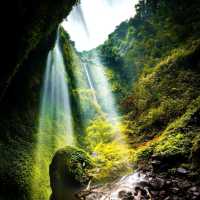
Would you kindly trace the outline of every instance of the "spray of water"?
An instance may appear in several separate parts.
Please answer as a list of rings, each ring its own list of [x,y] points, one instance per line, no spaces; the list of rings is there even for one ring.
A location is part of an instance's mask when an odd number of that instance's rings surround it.
[[[45,73],[43,86],[41,104],[41,109],[39,121],[39,126],[37,142],[36,150],[35,155],[35,164],[33,169],[32,198],[33,199],[48,199],[50,195],[50,187],[48,169],[53,156],[55,151],[59,148],[63,147],[67,145],[74,145],[72,116],[71,112],[70,103],[69,92],[67,82],[67,75],[65,71],[65,67],[62,53],[60,49],[59,40],[59,29],[58,31],[56,41],[54,48],[49,52],[47,60],[46,69]]]
[[[72,117],[70,105],[69,91],[67,83],[67,76],[65,71],[65,67],[62,53],[60,49],[59,40],[59,34],[57,34],[56,44],[53,50],[49,52],[46,69],[44,81],[44,88],[42,94],[42,104],[41,109],[39,129],[39,133],[45,133],[49,132],[49,134],[53,134],[55,138],[63,135],[65,139],[64,143],[69,145],[73,145],[73,130]]]
[[[97,100],[96,93],[93,82],[91,78],[90,71],[89,73],[88,65],[85,63],[83,62],[81,63],[84,69],[84,72],[87,78],[88,84],[90,89],[91,89],[94,102],[97,104],[98,101]]]
[[[102,112],[107,119],[107,120],[111,122],[115,125],[118,123],[119,117],[118,111],[117,111],[114,97],[112,93],[111,86],[110,86],[108,78],[106,74],[105,68],[101,63],[98,55],[96,51],[94,49],[92,53],[89,58],[86,58],[82,59],[82,66],[83,64],[85,70],[84,71],[87,78],[89,84],[88,84],[91,90],[94,91],[94,101],[95,101],[100,105]]]

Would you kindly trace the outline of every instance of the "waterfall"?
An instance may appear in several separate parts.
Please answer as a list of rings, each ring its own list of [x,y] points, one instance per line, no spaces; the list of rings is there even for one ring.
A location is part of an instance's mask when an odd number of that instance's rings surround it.
[[[70,104],[69,91],[67,81],[67,76],[66,72],[62,53],[60,49],[59,40],[59,31],[57,34],[56,42],[55,46],[53,50],[49,52],[47,60],[46,70],[44,80],[44,87],[42,93],[42,101],[40,119],[39,130],[39,134],[53,134],[55,138],[58,135],[64,136],[65,140],[65,144],[72,145],[73,143],[73,132],[72,117]]]
[[[111,87],[105,71],[104,68],[105,68],[101,63],[97,52],[93,50],[93,53],[92,53],[90,58],[86,58],[86,60],[82,59],[80,59],[81,65],[83,66],[84,70],[85,76],[87,79],[89,88],[93,91],[93,96],[94,102],[95,102],[100,106],[102,111],[106,114],[108,120],[114,124],[118,123],[117,121],[119,117],[118,114],[116,107],[114,95],[112,93]]]
[[[31,198],[34,200],[38,199],[39,200],[48,199],[51,192],[50,187],[49,174],[48,169],[51,162],[53,156],[56,150],[63,147],[67,145],[74,145],[73,129],[72,116],[70,104],[69,90],[68,88],[67,75],[65,70],[65,66],[62,53],[60,48],[60,44],[59,28],[57,34],[55,45],[53,49],[48,54],[41,98],[41,108],[39,120],[39,127],[37,137],[37,142],[35,151],[34,160],[35,165],[33,166],[32,175],[32,185]]]
[[[118,16],[119,14],[120,6],[130,7],[131,4],[131,0],[126,0],[126,3],[123,3],[124,1],[111,2],[107,0],[95,0],[91,2],[90,0],[86,0],[81,2],[78,6],[73,9],[71,13],[66,20],[63,21],[62,25],[67,31],[75,42],[76,49],[80,52],[83,52],[80,55],[80,64],[82,67],[86,78],[88,83],[88,86],[92,92],[94,102],[98,105],[101,111],[104,112],[108,120],[114,124],[119,124],[119,114],[116,106],[115,99],[109,80],[109,78],[106,73],[106,69],[101,62],[98,50],[96,51],[95,47],[104,42],[108,36],[108,34],[112,32],[119,23],[124,20],[130,18],[132,12]],[[92,48],[92,54],[88,55],[84,53],[84,51],[91,50]],[[101,13],[105,13],[102,17]]]
[[[97,102],[96,92],[94,86],[94,84],[91,78],[90,72],[89,72],[87,63],[84,63],[82,60],[81,65],[83,66],[85,74],[86,75],[89,87],[92,91],[93,97],[94,102],[97,104],[99,103],[97,103],[98,101]]]
[[[99,104],[101,105],[102,109],[107,115],[107,119],[114,124],[118,123],[119,118],[119,114],[117,109],[115,100],[114,95],[112,92],[111,86],[109,82],[108,78],[106,74],[104,66],[101,63],[97,53],[94,53],[93,56],[93,63],[90,68],[91,70],[91,76],[94,77],[95,83],[96,93],[98,94]]]

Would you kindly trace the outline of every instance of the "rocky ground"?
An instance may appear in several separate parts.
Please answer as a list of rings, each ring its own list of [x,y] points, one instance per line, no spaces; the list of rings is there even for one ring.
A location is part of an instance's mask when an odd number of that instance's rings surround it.
[[[195,181],[190,179],[187,175],[187,171],[183,168],[177,168],[177,174],[172,176],[172,175],[161,174],[159,175],[152,172],[137,172],[131,175],[124,177],[116,182],[105,185],[99,187],[95,186],[82,191],[77,195],[78,199],[85,200],[200,200],[200,185],[198,180]]]

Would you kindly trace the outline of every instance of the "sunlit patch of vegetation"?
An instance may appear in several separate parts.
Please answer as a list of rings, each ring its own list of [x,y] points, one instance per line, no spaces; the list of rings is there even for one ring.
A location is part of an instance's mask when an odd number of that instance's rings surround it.
[[[185,113],[187,106],[191,104],[192,101],[200,95],[199,90],[199,84],[200,77],[198,73],[190,68],[190,62],[191,57],[195,57],[195,55],[198,51],[200,42],[196,41],[189,50],[188,47],[185,51],[181,48],[179,53],[176,53],[180,50],[173,51],[172,56],[168,57],[156,66],[152,72],[147,74],[143,73],[141,75],[134,87],[132,98],[126,102],[128,105],[125,104],[126,107],[130,105],[132,114],[128,113],[130,115],[129,119],[133,122],[130,124],[128,133],[136,143],[140,141],[145,141],[151,139],[156,135],[158,135],[165,130],[168,125]]]
[[[197,133],[198,135],[198,128],[196,132],[195,127],[195,123],[193,127],[190,126],[190,123],[194,123],[193,120],[195,120],[195,115],[198,114],[200,107],[200,97],[199,97],[191,103],[188,107],[186,112],[179,118],[171,123],[169,125],[162,133],[160,136],[156,137],[148,142],[141,145],[136,148],[133,154],[133,161],[136,163],[140,161],[149,159],[152,154],[160,155],[161,156],[167,158],[165,157],[189,158],[192,153],[193,149],[195,149],[195,147],[199,148],[197,144],[198,144]],[[196,160],[196,158],[194,155],[194,160]]]
[[[50,128],[44,131],[39,133],[38,136],[40,138],[36,139],[38,140],[33,156],[33,160],[31,178],[31,189],[30,191],[31,195],[31,199],[35,200],[36,199],[48,199],[50,196],[51,192],[49,174],[49,166],[52,160],[54,153],[59,149],[66,146],[66,135],[62,133],[56,133]]]
[[[132,168],[130,160],[130,151],[127,147],[127,146],[118,142],[114,141],[106,144],[104,143],[100,143],[94,147],[93,152],[93,159],[96,164],[96,168],[93,171],[93,176],[95,181],[104,181],[113,180],[125,174],[131,173],[132,172]]]
[[[101,181],[112,180],[116,178],[125,173],[127,173],[131,170],[130,157],[130,149],[126,144],[124,138],[122,134],[124,127],[119,125],[114,125],[103,117],[97,117],[96,119],[92,120],[88,127],[86,131],[85,142],[86,147],[89,151],[96,166],[92,171],[94,181]]]

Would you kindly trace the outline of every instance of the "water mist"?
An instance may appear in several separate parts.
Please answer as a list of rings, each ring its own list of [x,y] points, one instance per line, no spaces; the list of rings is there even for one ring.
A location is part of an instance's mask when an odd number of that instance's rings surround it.
[[[59,28],[58,30],[55,45],[53,49],[49,52],[47,60],[42,92],[41,101],[41,108],[39,122],[39,127],[37,139],[37,143],[35,155],[35,165],[33,169],[32,197],[32,199],[48,199],[50,194],[50,187],[48,169],[52,158],[56,150],[63,147],[67,145],[74,145],[73,132],[73,126],[68,85],[67,76],[65,69],[65,66],[62,53],[60,47],[60,43]]]

